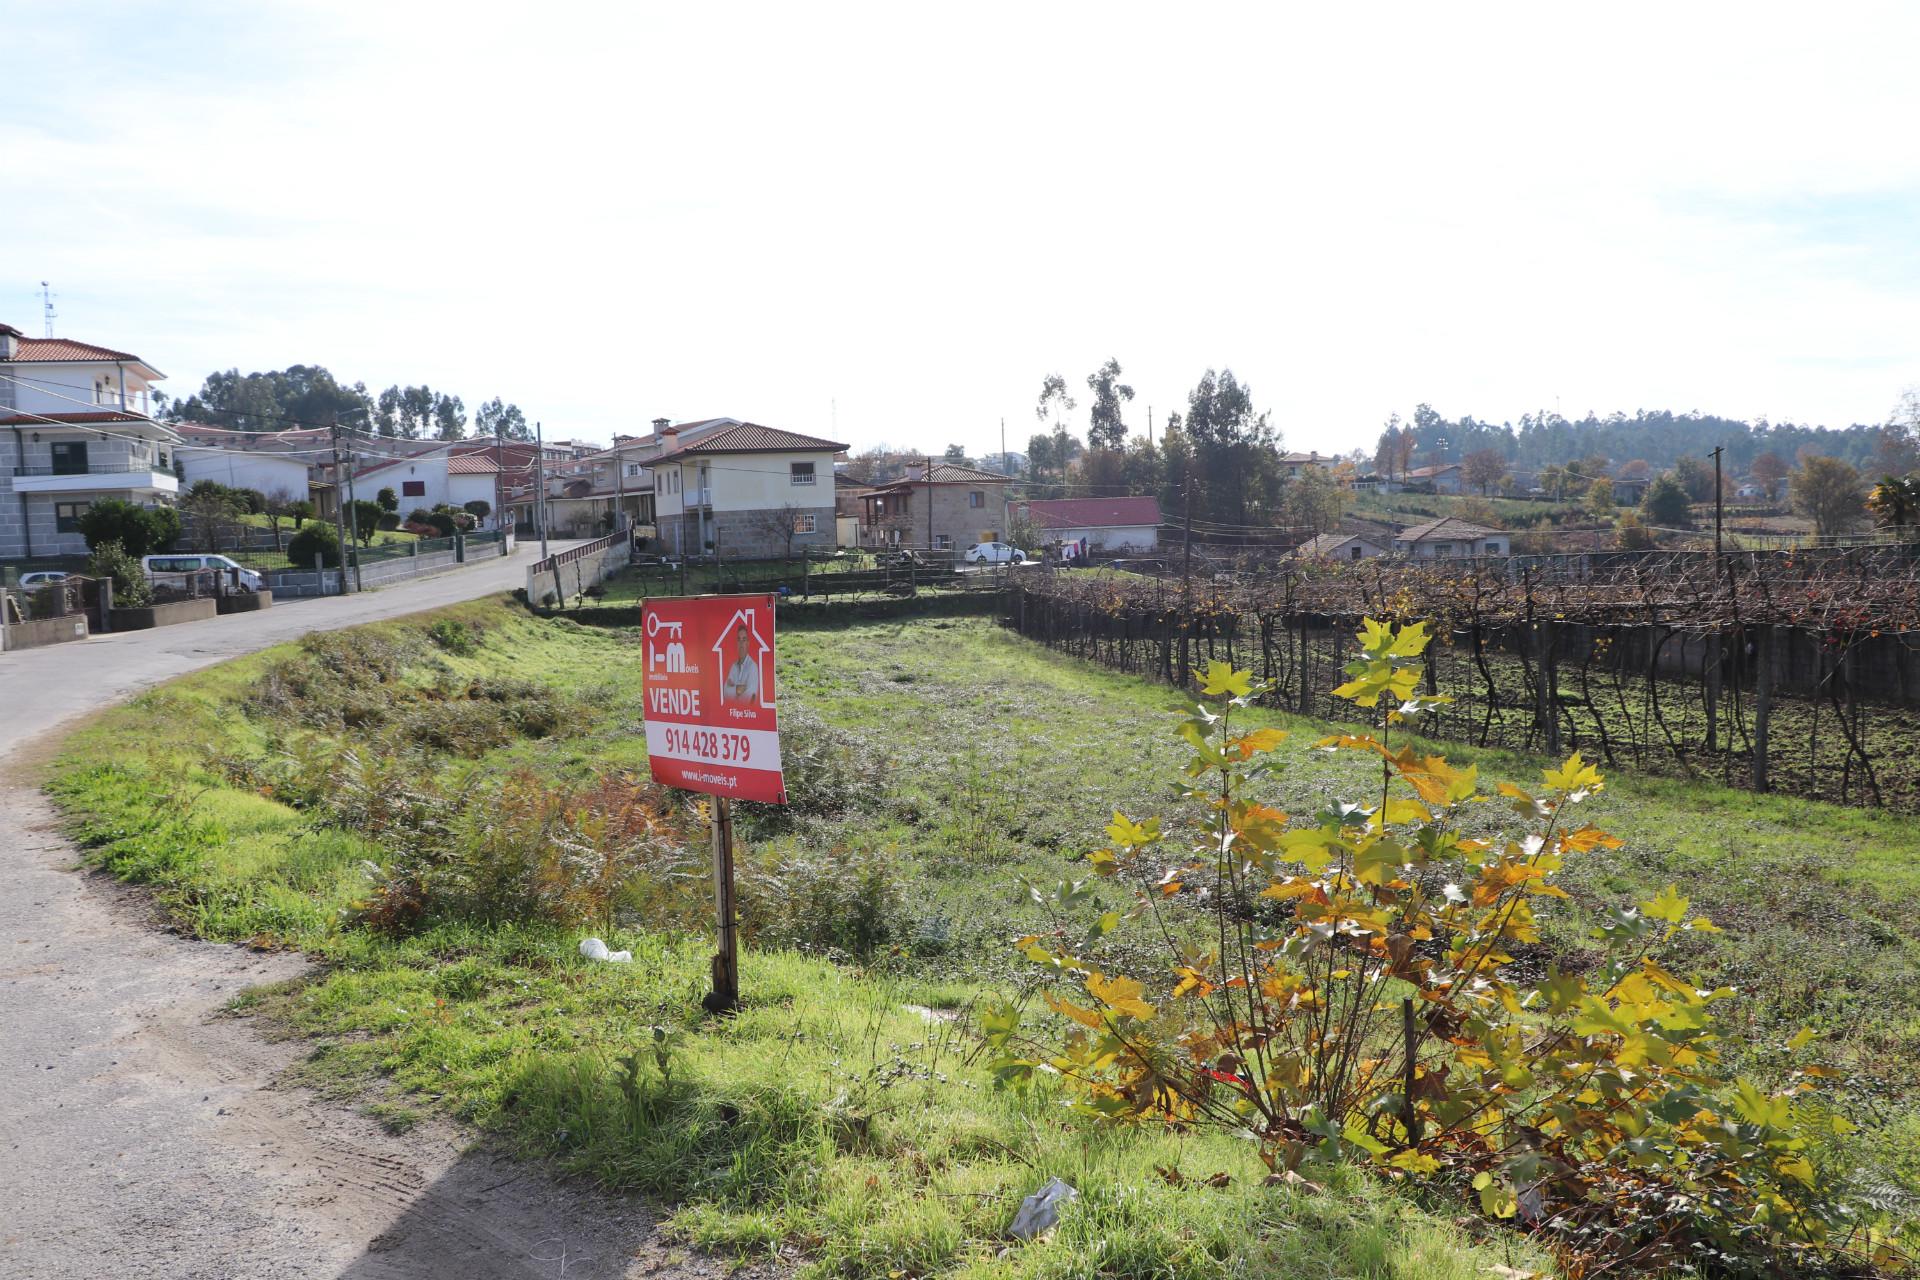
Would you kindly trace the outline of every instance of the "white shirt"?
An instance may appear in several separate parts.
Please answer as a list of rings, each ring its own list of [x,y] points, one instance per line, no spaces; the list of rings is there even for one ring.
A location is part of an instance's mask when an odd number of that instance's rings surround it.
[[[738,659],[728,668],[722,691],[723,700],[745,702],[756,701],[759,690],[759,672],[757,660],[750,656]]]

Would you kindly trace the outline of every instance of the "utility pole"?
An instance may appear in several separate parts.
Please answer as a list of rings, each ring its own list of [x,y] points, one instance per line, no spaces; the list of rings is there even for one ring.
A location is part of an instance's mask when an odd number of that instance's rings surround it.
[[[349,537],[355,545],[358,541],[356,499],[353,474],[355,461],[353,453],[349,444],[347,479],[347,520]],[[361,592],[364,588],[357,552],[350,556],[353,572],[355,592]]]
[[[1151,405],[1147,405],[1147,423],[1149,435],[1149,443],[1150,449],[1154,447],[1153,410]]]
[[[544,471],[544,448],[542,424],[536,420],[536,456],[535,461],[536,483],[535,517],[538,524],[542,560],[549,558],[546,510],[546,495]]]
[[[329,428],[332,451],[336,511],[335,516],[336,532],[340,555],[339,566],[340,594],[347,594],[347,560],[348,548],[344,509],[346,487],[344,479],[340,449],[340,429],[337,416]]]
[[[1715,550],[1717,561],[1722,552],[1723,500],[1722,493],[1722,462],[1723,446],[1716,446],[1713,452],[1715,471]]]

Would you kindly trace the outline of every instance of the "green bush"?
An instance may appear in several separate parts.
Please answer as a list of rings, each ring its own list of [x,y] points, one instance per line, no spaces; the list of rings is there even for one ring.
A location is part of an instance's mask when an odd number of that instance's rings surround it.
[[[336,530],[331,524],[316,522],[303,525],[287,542],[286,554],[290,562],[298,569],[310,569],[317,554],[326,568],[337,568],[341,562],[341,550]]]
[[[178,513],[169,507],[146,507],[118,499],[103,499],[93,503],[79,519],[80,530],[92,550],[108,542],[117,543],[127,555],[137,560],[147,555],[166,552],[180,535],[181,528]]]
[[[398,495],[392,487],[382,487],[376,495],[376,502],[382,511],[388,513],[397,513],[399,504]]]
[[[143,607],[152,604],[152,586],[141,564],[117,542],[109,540],[96,547],[89,559],[87,572],[90,577],[112,580],[115,606],[130,608]]]
[[[387,514],[377,503],[365,500],[355,500],[349,507],[353,523],[350,527],[350,531],[362,545],[370,545],[373,535],[377,530],[383,517]]]
[[[909,945],[918,933],[918,920],[910,908],[906,881],[897,868],[898,856],[883,850],[815,849],[782,840],[759,859],[742,860],[737,866],[742,930],[762,944],[782,945],[867,960],[887,947]]]

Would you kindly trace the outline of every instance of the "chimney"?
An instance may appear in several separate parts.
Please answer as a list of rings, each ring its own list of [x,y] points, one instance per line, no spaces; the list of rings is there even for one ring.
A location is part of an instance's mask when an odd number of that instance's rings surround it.
[[[656,418],[652,420],[652,427],[656,435],[663,435],[668,432],[670,425],[670,419],[664,418]]]
[[[17,356],[18,340],[24,336],[20,331],[7,324],[0,323],[0,360],[12,360]]]

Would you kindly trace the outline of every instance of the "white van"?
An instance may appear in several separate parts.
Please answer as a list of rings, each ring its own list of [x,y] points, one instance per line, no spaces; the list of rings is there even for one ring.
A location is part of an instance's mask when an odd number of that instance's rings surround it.
[[[143,569],[149,581],[156,584],[185,585],[187,575],[206,573],[218,574],[229,586],[236,585],[242,590],[256,592],[265,588],[264,577],[221,554],[179,554],[150,555],[143,558]]]

